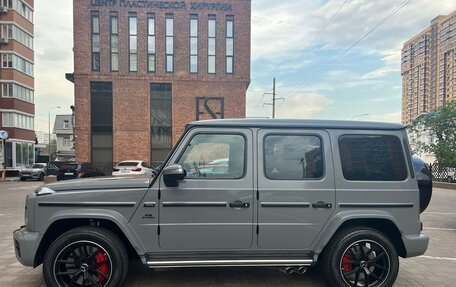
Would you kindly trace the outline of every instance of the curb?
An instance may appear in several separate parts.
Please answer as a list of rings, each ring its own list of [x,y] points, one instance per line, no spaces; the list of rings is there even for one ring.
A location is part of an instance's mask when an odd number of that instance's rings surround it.
[[[20,181],[19,177],[16,178],[16,177],[12,178],[6,178],[3,182],[0,177],[0,183],[16,182]]]
[[[433,187],[447,189],[456,190],[456,184],[452,183],[436,182],[434,180],[433,185]]]

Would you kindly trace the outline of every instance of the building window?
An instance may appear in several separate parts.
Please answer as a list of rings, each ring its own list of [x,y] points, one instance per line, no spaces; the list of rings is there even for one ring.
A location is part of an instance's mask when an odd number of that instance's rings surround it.
[[[33,143],[21,142],[14,142],[15,146],[16,154],[16,160],[15,167],[29,167],[33,165],[35,157],[34,156],[34,145]]]
[[[172,148],[172,85],[168,84],[152,83],[150,89],[150,93],[151,101],[150,99],[151,133],[151,161],[163,161],[171,150]]]
[[[20,0],[2,0],[1,4],[3,4],[0,6],[6,7],[10,9],[12,9],[19,13],[19,14],[29,21],[33,23],[33,10],[24,2]]]
[[[1,32],[0,38],[9,39],[15,40],[22,44],[31,49],[33,49],[33,36],[28,33],[24,30],[13,24],[2,24],[0,30],[0,34]]]
[[[190,73],[197,73],[198,71],[198,15],[192,14],[190,17]]]
[[[234,20],[233,16],[227,16],[226,23],[226,64],[226,73],[229,74],[233,74],[234,70]]]
[[[17,99],[32,103],[34,103],[34,91],[25,87],[18,85],[14,83],[3,83],[2,86],[2,97],[16,98]]]
[[[156,68],[156,56],[155,35],[155,18],[154,14],[149,14],[148,17],[148,60],[147,58],[148,64],[148,71],[151,72],[155,72]]]
[[[27,60],[15,54],[2,54],[2,68],[13,68],[32,77],[33,77],[33,64]]]
[[[95,15],[92,15],[92,64],[92,70],[95,71],[100,71],[100,22],[100,18],[98,14],[93,14]]]
[[[64,120],[63,123],[63,129],[69,129],[69,121],[68,120]]]
[[[216,72],[216,16],[214,15],[209,15],[208,24],[208,73],[211,74],[215,74]]]
[[[71,146],[71,142],[70,137],[64,137],[63,140],[63,146],[67,147]]]
[[[174,71],[174,21],[173,14],[166,14],[166,72],[171,73]]]
[[[118,24],[118,16],[113,14],[110,18],[110,29],[111,59],[111,71],[119,71],[119,45]]]
[[[138,71],[137,64],[137,16],[135,15],[130,15],[129,18],[129,71],[134,72]]]
[[[2,115],[2,126],[5,127],[17,128],[30,130],[34,130],[34,118],[32,117],[17,113],[7,112],[3,112]]]
[[[92,162],[112,162],[113,158],[113,101],[112,82],[91,82],[91,121],[90,119],[91,127],[91,145],[92,157],[91,155]]]

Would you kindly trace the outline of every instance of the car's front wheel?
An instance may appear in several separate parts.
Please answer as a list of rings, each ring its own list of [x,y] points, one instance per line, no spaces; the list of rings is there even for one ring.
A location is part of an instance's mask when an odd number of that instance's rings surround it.
[[[112,287],[121,286],[127,272],[128,266],[128,255],[123,244],[116,235],[105,229],[94,227],[80,227],[71,230],[65,233],[55,240],[49,248],[45,256],[43,264],[43,276],[47,286],[51,287],[71,287],[94,286],[101,287],[108,286]]]
[[[449,177],[448,175],[447,180],[448,183],[452,183],[453,181],[453,179],[450,175]]]
[[[388,238],[380,232],[366,227],[359,227],[346,229],[336,234],[327,247],[323,256],[323,270],[330,286],[366,286],[370,287],[381,286],[392,286],[397,277],[399,268],[399,259],[396,250]]]

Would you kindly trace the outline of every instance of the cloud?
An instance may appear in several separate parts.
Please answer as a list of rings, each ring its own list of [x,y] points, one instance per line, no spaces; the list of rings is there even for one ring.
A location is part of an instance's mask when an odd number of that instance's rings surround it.
[[[334,102],[330,99],[317,93],[304,93],[300,92],[292,95],[290,95],[294,87],[288,87],[280,88],[280,84],[278,84],[278,89],[280,92],[279,97],[285,96],[285,101],[280,100],[276,101],[276,118],[320,118]],[[271,103],[271,95],[263,96],[264,92],[269,92],[258,86],[253,86],[248,90],[247,101],[247,117],[259,117],[272,118],[272,105],[263,105],[266,103]]]
[[[371,114],[361,119],[364,120],[372,121],[389,122],[397,123],[401,122],[401,112],[399,111],[395,112],[394,112],[382,114]]]
[[[37,131],[48,131],[48,117],[49,107],[61,106],[60,110],[52,109],[51,120],[51,128],[53,125],[53,119],[55,114],[67,114],[71,113],[69,106],[73,104],[73,84],[69,82],[65,79],[65,73],[73,72],[73,60],[72,49],[73,45],[72,20],[73,16],[72,11],[72,1],[50,0],[44,1],[35,1],[35,41],[34,45],[35,49],[35,102],[36,106],[35,127]]]

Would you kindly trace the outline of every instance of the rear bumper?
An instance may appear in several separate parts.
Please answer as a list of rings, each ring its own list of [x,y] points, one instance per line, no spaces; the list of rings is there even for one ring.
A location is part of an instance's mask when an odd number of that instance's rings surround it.
[[[427,249],[429,242],[429,237],[426,235],[422,234],[419,234],[415,235],[403,235],[402,238],[406,251],[406,258],[411,257],[423,255]]]
[[[22,264],[26,266],[34,267],[34,261],[37,250],[43,236],[38,233],[40,232],[33,232],[29,231],[26,227],[22,227],[22,228],[14,231],[13,236],[15,251],[17,260]]]

